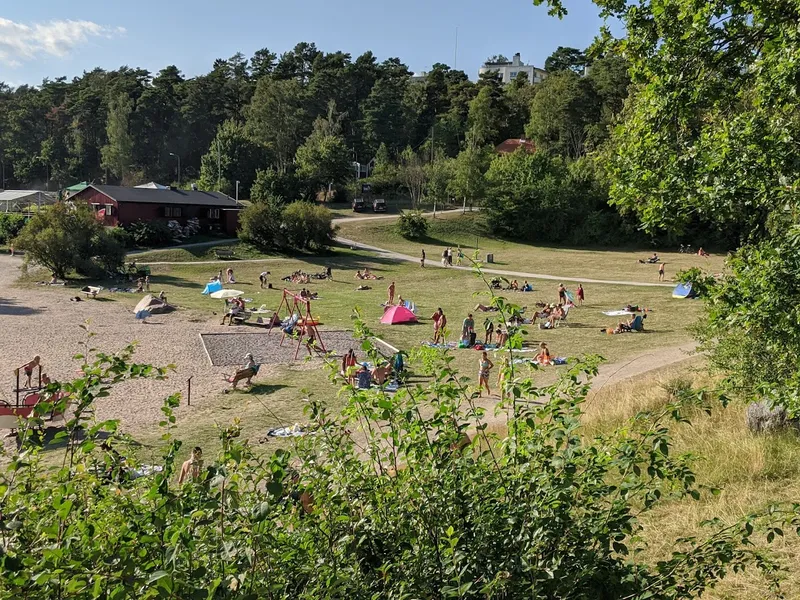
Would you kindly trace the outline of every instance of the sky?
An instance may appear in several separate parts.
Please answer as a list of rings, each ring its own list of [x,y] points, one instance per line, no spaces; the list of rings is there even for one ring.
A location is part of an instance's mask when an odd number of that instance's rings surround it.
[[[531,0],[323,0],[138,0],[134,2],[117,0],[7,0],[0,3],[0,80],[12,85],[39,84],[45,78],[78,76],[96,67],[112,70],[123,65],[145,68],[154,73],[166,66],[174,64],[189,78],[209,71],[214,60],[241,52],[248,56],[265,47],[280,54],[302,41],[314,42],[322,52],[345,51],[355,57],[369,49],[381,60],[397,56],[414,72],[426,71],[437,61],[462,69],[474,80],[482,63],[491,55],[520,53],[524,62],[542,67],[547,56],[560,45],[584,48],[590,44],[602,23],[591,0],[564,0],[570,14],[563,20],[548,16],[546,7],[533,7]]]

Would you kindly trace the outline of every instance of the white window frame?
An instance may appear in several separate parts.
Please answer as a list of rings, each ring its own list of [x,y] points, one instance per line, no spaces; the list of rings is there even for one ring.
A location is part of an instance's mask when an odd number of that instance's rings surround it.
[[[105,203],[105,215],[108,216],[112,215],[114,206],[111,204],[107,203],[106,205]]]

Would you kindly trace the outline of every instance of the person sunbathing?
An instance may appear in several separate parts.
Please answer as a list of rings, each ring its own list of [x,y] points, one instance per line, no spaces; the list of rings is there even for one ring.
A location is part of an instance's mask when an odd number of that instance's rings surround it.
[[[361,280],[365,279],[365,276],[360,272],[362,271],[358,270],[357,271],[354,277],[357,279]]]
[[[517,281],[518,280],[513,280],[513,281],[510,286],[510,289],[513,291],[519,291],[519,285]]]
[[[494,312],[499,311],[497,307],[488,306],[481,303],[480,303],[475,306],[474,311],[487,312]]]
[[[552,361],[550,353],[546,343],[541,341],[540,347],[540,351],[535,360],[540,366],[550,365]]]
[[[382,385],[385,383],[392,371],[392,366],[388,363],[381,366],[377,366],[372,369],[371,374],[372,380],[376,382],[378,385]]]
[[[710,255],[709,253],[705,251],[701,246],[698,250],[698,256],[705,257],[709,257]]]
[[[638,332],[643,331],[643,321],[646,315],[635,315],[628,321],[619,323],[618,327],[612,333],[617,334],[637,331]]]
[[[543,321],[549,319],[553,309],[550,305],[544,305],[541,311],[535,312],[533,317],[531,320],[531,324],[535,324],[537,319],[537,318]]]

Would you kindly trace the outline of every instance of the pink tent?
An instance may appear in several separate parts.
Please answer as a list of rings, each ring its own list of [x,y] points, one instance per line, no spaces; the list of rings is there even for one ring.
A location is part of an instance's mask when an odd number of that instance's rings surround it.
[[[417,322],[417,316],[407,308],[403,306],[390,306],[385,311],[381,321],[382,324],[397,324]]]

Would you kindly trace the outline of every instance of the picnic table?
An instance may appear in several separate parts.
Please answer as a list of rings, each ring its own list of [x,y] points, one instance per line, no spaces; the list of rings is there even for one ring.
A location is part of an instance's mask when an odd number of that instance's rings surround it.
[[[230,249],[222,249],[214,248],[214,252],[217,257],[221,259],[234,258],[235,254],[234,250]]]

